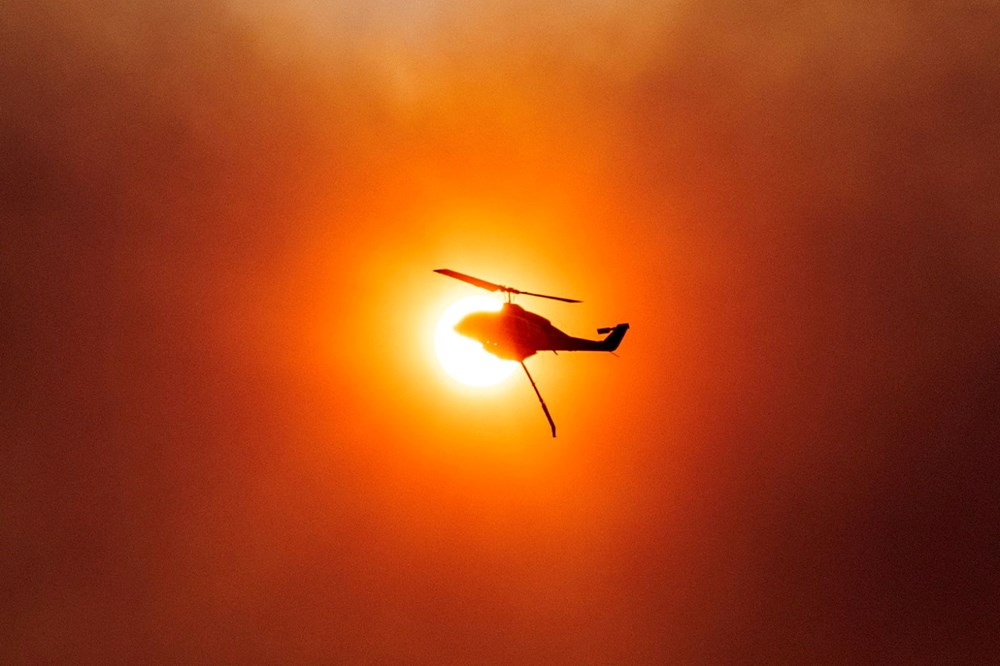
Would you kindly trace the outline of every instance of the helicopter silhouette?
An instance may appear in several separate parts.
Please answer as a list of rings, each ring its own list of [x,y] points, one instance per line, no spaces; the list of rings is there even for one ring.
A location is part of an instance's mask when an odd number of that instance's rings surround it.
[[[570,303],[581,303],[578,300],[524,291],[494,283],[448,269],[434,269],[435,272],[492,292],[502,292],[505,296],[505,302],[499,312],[474,312],[467,315],[454,326],[455,332],[481,343],[484,350],[501,359],[519,362],[528,378],[551,428],[552,436],[556,437],[556,426],[544,400],[524,362],[528,358],[540,351],[596,351],[615,352],[629,328],[628,322],[597,329],[598,334],[607,335],[602,340],[592,340],[570,336],[552,325],[550,321],[513,303],[513,297],[520,294]]]

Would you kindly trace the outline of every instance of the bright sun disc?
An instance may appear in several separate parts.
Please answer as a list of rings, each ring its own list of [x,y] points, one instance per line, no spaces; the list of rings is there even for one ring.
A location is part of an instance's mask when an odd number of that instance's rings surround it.
[[[487,386],[496,384],[507,378],[517,366],[516,362],[502,360],[486,352],[480,343],[460,335],[453,330],[454,325],[467,314],[478,311],[499,311],[503,305],[500,301],[484,296],[471,296],[458,301],[446,309],[439,320],[435,332],[435,348],[440,363],[447,373],[459,382],[473,386]]]

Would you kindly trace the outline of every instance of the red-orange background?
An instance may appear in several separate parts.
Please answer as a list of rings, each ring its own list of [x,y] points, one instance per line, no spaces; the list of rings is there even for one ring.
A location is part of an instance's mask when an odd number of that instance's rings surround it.
[[[997,180],[1000,18],[988,2],[918,10],[903,2],[845,9],[841,3],[664,3],[638,11],[595,0],[571,11],[553,3],[315,6],[304,3],[113,2],[98,8],[15,0],[2,6],[0,274],[3,286],[0,560],[4,566],[1,661],[556,663],[978,661],[997,653],[999,276]],[[524,302],[574,335],[629,320],[620,356],[563,354],[529,361],[561,429],[554,441],[522,376],[487,391],[458,387],[437,368],[430,339],[438,314],[472,289],[429,272],[444,266],[528,289],[584,299],[584,305]]]

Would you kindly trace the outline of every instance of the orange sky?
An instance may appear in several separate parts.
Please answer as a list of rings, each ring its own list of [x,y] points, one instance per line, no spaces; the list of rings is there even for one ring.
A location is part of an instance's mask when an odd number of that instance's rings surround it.
[[[1000,296],[997,181],[1000,17],[988,2],[919,10],[903,2],[845,9],[841,3],[668,2],[637,10],[592,0],[569,12],[559,3],[412,3],[110,2],[97,9],[56,2],[12,0],[0,7],[4,57],[0,63],[0,267],[4,318],[0,490],[3,663],[95,662],[630,663],[985,661],[997,652],[998,399]],[[583,305],[521,301],[573,335],[628,320],[632,326],[618,355],[542,355],[528,362],[560,428],[554,441],[524,376],[481,391],[448,380],[433,358],[432,329],[444,307],[476,290],[430,272],[443,266],[526,289],[584,299]]]

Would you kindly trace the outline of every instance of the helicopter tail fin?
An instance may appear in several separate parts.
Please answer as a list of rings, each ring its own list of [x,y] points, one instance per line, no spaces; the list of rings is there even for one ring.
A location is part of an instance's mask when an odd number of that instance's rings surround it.
[[[600,334],[608,334],[606,338],[600,343],[600,350],[612,352],[616,350],[620,344],[625,334],[629,329],[629,323],[623,323],[613,327],[609,327],[601,328],[596,331]]]

